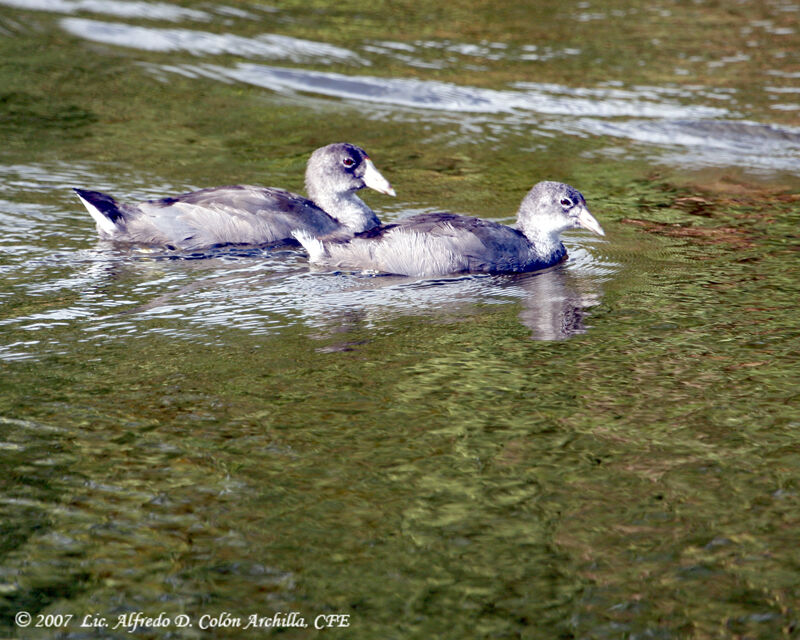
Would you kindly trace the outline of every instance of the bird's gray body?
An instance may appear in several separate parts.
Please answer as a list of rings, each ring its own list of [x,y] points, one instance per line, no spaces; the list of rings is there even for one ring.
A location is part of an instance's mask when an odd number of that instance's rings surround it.
[[[542,182],[533,188],[521,203],[516,228],[487,220],[448,213],[435,213],[413,216],[392,224],[381,225],[348,239],[321,236],[315,238],[298,231],[295,235],[308,251],[311,262],[330,268],[356,269],[420,277],[430,277],[461,273],[513,273],[533,271],[554,265],[566,257],[566,251],[559,234],[568,228],[583,227],[602,234],[602,229],[586,208],[584,198],[576,189],[560,183]]]
[[[339,223],[308,199],[284,190],[243,185],[236,185],[201,190],[175,197],[147,201],[134,205],[118,204],[118,214],[112,226],[101,221],[97,226],[101,237],[119,242],[166,246],[177,249],[194,249],[232,243],[263,244],[274,243],[291,237],[292,231],[301,230],[315,235],[332,233],[340,227]],[[94,207],[104,217],[108,217],[96,192],[76,190],[87,208]]]
[[[119,242],[170,247],[175,249],[190,250],[225,244],[264,244],[288,241],[293,243],[292,234],[299,231],[313,236],[328,234],[347,237],[378,225],[381,221],[354,192],[367,186],[391,195],[395,192],[378,172],[364,151],[352,145],[342,143],[320,148],[311,155],[306,173],[306,186],[313,200],[279,188],[238,185],[209,188],[177,196],[151,200],[135,204],[118,203],[113,197],[99,192],[74,189],[95,221],[100,237]]]

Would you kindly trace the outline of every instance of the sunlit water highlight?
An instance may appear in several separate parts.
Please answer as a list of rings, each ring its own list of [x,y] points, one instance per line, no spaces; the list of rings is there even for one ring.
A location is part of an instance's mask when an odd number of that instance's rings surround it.
[[[61,25],[67,32],[93,41],[136,48],[141,50],[166,52],[185,51],[198,56],[210,56],[224,54],[242,56],[248,58],[264,58],[286,60],[297,63],[312,62],[324,64],[339,62],[357,63],[363,65],[368,63],[353,52],[324,43],[310,41],[274,34],[265,34],[255,38],[246,38],[230,34],[207,33],[186,29],[157,29],[76,18],[63,19]]]
[[[207,21],[212,19],[212,15],[204,11],[185,8],[167,3],[161,3],[97,0],[0,0],[0,5],[22,9],[68,14],[79,12],[89,12],[131,18],[145,18],[178,22],[186,19],[190,20]]]

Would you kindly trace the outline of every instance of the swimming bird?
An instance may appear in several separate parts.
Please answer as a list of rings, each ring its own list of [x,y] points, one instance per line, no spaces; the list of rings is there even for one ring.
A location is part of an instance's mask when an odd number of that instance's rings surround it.
[[[243,185],[208,188],[177,196],[145,201],[137,204],[120,204],[111,196],[95,191],[74,189],[95,221],[100,237],[120,242],[164,246],[172,249],[191,250],[231,243],[262,244],[286,241],[293,242],[291,232],[302,231],[311,237],[321,234],[335,234],[339,237],[346,237],[378,226],[380,221],[371,209],[355,193],[362,188],[369,187],[381,193],[396,196],[393,187],[380,173],[364,150],[349,143],[336,143],[317,149],[308,160],[305,178],[308,199],[283,189]]]
[[[605,236],[600,225],[587,208],[583,195],[571,186],[562,183],[546,181],[535,185],[523,199],[518,211],[516,228],[491,221],[448,213],[429,213],[412,216],[395,223],[378,226],[347,239],[331,237],[314,237],[301,230],[293,234],[308,252],[310,262],[330,268],[341,268],[419,277],[431,277],[461,273],[510,273],[534,271],[555,265],[566,257],[566,250],[559,235],[568,229],[583,228]]]

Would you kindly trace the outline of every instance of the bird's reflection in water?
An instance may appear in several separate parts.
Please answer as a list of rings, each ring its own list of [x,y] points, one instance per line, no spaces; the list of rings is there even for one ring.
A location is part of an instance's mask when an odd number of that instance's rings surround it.
[[[313,298],[314,310],[305,316],[319,330],[313,337],[320,339],[372,327],[399,315],[429,316],[433,318],[452,318],[481,312],[485,304],[518,303],[521,307],[518,320],[531,331],[531,339],[545,341],[564,340],[587,331],[586,319],[590,308],[598,304],[603,296],[598,274],[584,273],[562,264],[550,269],[530,274],[455,277],[432,280],[412,280],[392,276],[368,277],[353,275],[339,276],[340,288],[332,295],[321,295]]]
[[[525,294],[520,297],[522,308],[519,315],[520,322],[531,330],[533,339],[546,341],[553,340],[563,340],[586,332],[585,319],[589,308],[598,304],[603,296],[599,283],[589,278],[579,279],[562,265],[548,270],[516,277],[515,285]]]
[[[436,323],[487,312],[487,305],[518,305],[520,322],[529,329],[533,340],[564,340],[587,331],[586,319],[591,307],[598,305],[603,295],[601,283],[617,270],[598,256],[576,246],[569,260],[545,271],[514,275],[468,275],[431,279],[413,279],[405,277],[309,271],[303,255],[296,251],[266,251],[249,256],[229,252],[193,260],[181,256],[101,251],[83,255],[70,282],[86,293],[99,292],[84,301],[81,316],[88,325],[103,324],[110,320],[136,323],[137,334],[147,334],[150,321],[160,320],[152,330],[163,332],[168,321],[170,334],[199,339],[224,327],[226,333],[239,330],[260,334],[275,334],[288,325],[302,324],[310,328],[309,338],[326,343],[324,350],[352,350],[372,332],[380,332],[386,323],[403,316],[427,317]]]

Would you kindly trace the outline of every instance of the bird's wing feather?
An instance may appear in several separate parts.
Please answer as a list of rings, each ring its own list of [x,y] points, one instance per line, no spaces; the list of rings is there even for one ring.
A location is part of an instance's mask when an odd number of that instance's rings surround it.
[[[228,186],[201,190],[176,197],[149,201],[139,204],[137,214],[128,219],[128,233],[135,242],[169,242],[183,248],[230,243],[262,244],[290,238],[293,230],[305,229],[315,234],[330,232],[338,226],[334,220],[312,202],[295,194],[280,189],[243,186]]]

